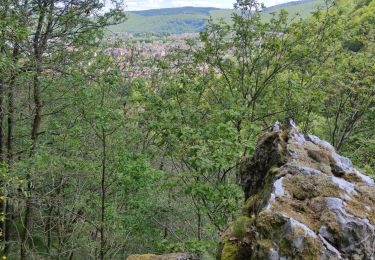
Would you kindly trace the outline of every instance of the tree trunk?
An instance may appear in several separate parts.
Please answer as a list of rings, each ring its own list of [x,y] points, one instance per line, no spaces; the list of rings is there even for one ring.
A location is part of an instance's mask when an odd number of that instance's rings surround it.
[[[40,88],[39,75],[41,74],[41,70],[40,65],[37,65],[36,72],[33,85],[34,97],[35,110],[34,119],[33,119],[31,136],[32,144],[30,153],[30,157],[34,156],[36,151],[37,142],[39,129],[41,124],[41,111],[42,107],[41,98],[41,92]],[[29,238],[29,234],[31,233],[33,224],[33,205],[32,186],[31,177],[29,173],[26,177],[28,194],[25,207],[26,207],[24,219],[21,249],[21,259],[26,259],[26,254],[27,246]],[[37,60],[37,64],[40,64],[40,60]]]
[[[3,78],[0,78],[0,163],[3,163],[3,158],[4,160],[3,153],[3,136],[4,138],[3,131],[3,126],[4,112],[3,108],[4,92],[4,82]],[[0,233],[0,241],[4,241],[5,227],[5,222],[1,222]],[[4,201],[0,201],[0,214],[4,212],[6,202]],[[3,184],[0,180],[0,185],[3,186]],[[0,193],[0,195],[4,195],[2,194]]]
[[[102,165],[101,186],[101,213],[100,234],[100,259],[102,260],[104,259],[105,251],[105,206],[106,192],[105,188],[106,182],[106,152],[106,134],[104,129],[102,129]]]
[[[7,94],[8,98],[7,129],[7,156],[8,172],[11,173],[13,168],[14,152],[13,149],[14,124],[14,90],[16,82],[17,71],[12,71],[11,77],[9,82]],[[12,204],[9,198],[5,202],[5,225],[4,230],[5,234],[4,239],[5,243],[4,244],[4,255],[7,256],[10,250],[9,245],[11,237],[12,230],[13,214],[13,209]],[[13,51],[13,64],[15,68],[18,61],[19,55],[19,48],[16,44]],[[8,194],[8,198],[11,197],[11,194]]]
[[[4,153],[3,149],[4,145],[4,133],[3,129],[4,113],[4,105],[5,85],[5,81],[3,77],[0,77],[0,162],[1,164],[4,160]],[[5,232],[5,225],[6,227],[5,221],[0,223],[0,241],[4,241],[5,237],[4,238]],[[0,201],[0,214],[5,213],[6,203],[5,201]],[[1,19],[4,19],[7,15],[8,12],[7,9],[8,6],[5,6],[4,10],[5,11],[1,13]],[[4,42],[0,42],[1,46],[0,51],[1,54],[5,54],[5,49]],[[1,36],[4,40],[4,31],[1,32]],[[3,186],[3,183],[0,182],[0,185]],[[2,194],[0,193],[0,195],[4,195]]]
[[[4,116],[4,97],[5,93],[4,79],[2,78],[0,78],[0,162],[3,162],[4,160],[4,149],[3,151],[4,145],[4,132],[3,128]]]
[[[40,81],[40,77],[42,73],[42,58],[44,43],[42,40],[42,33],[48,1],[44,1],[42,6],[40,2],[40,7],[41,9],[39,14],[38,23],[34,37],[33,41],[33,45],[35,68],[35,73],[33,81],[33,91],[34,113],[34,117],[32,122],[31,141],[32,141],[30,153],[30,157],[35,155],[38,137],[38,133],[40,129],[41,122],[42,102]],[[21,244],[21,260],[26,259],[26,252],[28,245],[29,235],[31,234],[33,223],[33,204],[32,186],[31,177],[29,173],[26,177],[28,195],[26,200],[25,211]],[[45,42],[46,40],[47,31],[44,37]]]
[[[197,210],[197,237],[198,241],[201,241],[202,237],[202,218],[201,213],[199,207]]]

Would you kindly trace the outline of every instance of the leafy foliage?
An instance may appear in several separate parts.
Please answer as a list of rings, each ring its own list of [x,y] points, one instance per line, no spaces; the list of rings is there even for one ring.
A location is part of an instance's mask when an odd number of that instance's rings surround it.
[[[230,21],[211,19],[200,35],[200,39],[189,39],[184,48],[177,48],[161,58],[133,56],[117,57],[110,54],[111,50],[127,43],[103,40],[105,27],[122,22],[124,17],[119,8],[106,13],[101,2],[41,1],[2,1],[0,8],[0,163],[1,237],[3,254],[10,258],[60,258],[79,259],[88,258],[111,259],[124,258],[130,254],[147,252],[194,251],[206,259],[214,257],[220,233],[226,230],[227,224],[240,214],[243,194],[238,184],[241,161],[253,154],[259,135],[271,128],[274,122],[294,118],[303,132],[316,134],[327,140],[369,174],[374,174],[375,162],[373,158],[375,138],[373,128],[375,117],[374,60],[374,1],[329,3],[319,8],[309,17],[281,11],[264,18],[263,7],[255,1],[238,1]],[[179,15],[170,20],[173,30],[183,30],[188,23],[192,30],[203,26],[204,13]],[[241,238],[252,223],[240,217],[241,222],[235,223],[234,235]],[[162,17],[149,14],[150,27],[158,23]],[[136,74],[139,70],[149,72],[145,75]]]

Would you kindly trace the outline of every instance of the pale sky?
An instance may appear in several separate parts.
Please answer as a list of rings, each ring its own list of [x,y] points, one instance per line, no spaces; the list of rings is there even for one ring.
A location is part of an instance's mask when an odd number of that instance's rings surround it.
[[[229,8],[233,8],[233,4],[235,3],[235,0],[126,0],[125,3],[127,12],[128,11],[140,10],[153,9],[163,8],[178,7],[191,6],[202,7],[206,7]],[[278,4],[292,1],[294,0],[262,0],[259,2],[263,2],[267,7]]]

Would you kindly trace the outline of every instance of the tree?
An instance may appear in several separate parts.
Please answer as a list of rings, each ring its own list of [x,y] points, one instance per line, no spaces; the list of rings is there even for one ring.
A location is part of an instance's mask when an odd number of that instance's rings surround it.
[[[100,1],[41,1],[3,1],[1,5],[2,21],[2,35],[5,36],[1,46],[1,51],[11,63],[12,71],[1,81],[2,91],[6,90],[8,99],[7,118],[7,154],[9,172],[13,172],[13,155],[20,152],[23,156],[30,163],[39,151],[38,145],[41,140],[41,136],[44,135],[43,142],[47,141],[50,134],[48,127],[42,130],[43,123],[49,115],[44,114],[42,110],[47,110],[47,106],[57,98],[58,93],[49,97],[51,100],[45,99],[45,93],[49,91],[47,82],[56,77],[64,75],[67,67],[77,53],[82,53],[86,47],[96,42],[103,34],[104,27],[122,20],[124,16],[121,11],[119,3],[115,3],[115,8],[107,12],[100,12],[104,7],[104,3]],[[25,259],[30,242],[30,236],[35,218],[33,209],[37,199],[33,197],[34,184],[30,167],[25,177],[26,181],[26,193],[25,209],[21,239],[20,259]],[[14,147],[15,135],[24,132],[27,128],[22,127],[19,132],[15,132],[15,121],[14,116],[16,114],[28,114],[25,121],[29,121],[29,141],[23,137],[16,141],[29,147]],[[20,95],[16,96],[15,90],[20,82],[27,82],[25,89],[21,89]],[[10,224],[8,220],[6,236],[11,234]],[[8,243],[5,243],[4,253],[8,253]],[[22,107],[25,103],[30,106],[25,111]],[[29,88],[31,95],[25,96]],[[20,107],[15,106],[20,103]],[[8,205],[11,200],[7,200]]]

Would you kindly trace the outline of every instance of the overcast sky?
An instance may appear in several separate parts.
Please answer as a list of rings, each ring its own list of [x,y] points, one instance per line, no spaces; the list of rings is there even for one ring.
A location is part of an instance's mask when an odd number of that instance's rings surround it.
[[[188,6],[207,7],[228,8],[232,8],[236,0],[126,0],[126,10],[130,11],[133,10],[138,10],[155,9],[160,8],[179,7]],[[293,1],[291,0],[263,0],[264,4],[268,7],[273,5]]]

